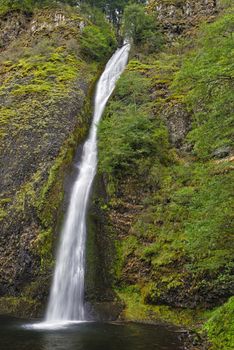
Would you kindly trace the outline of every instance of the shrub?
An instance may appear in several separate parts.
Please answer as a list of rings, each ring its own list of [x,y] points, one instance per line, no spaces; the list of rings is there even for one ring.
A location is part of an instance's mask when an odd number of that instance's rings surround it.
[[[211,317],[205,325],[204,327],[208,334],[209,339],[212,341],[212,345],[211,349],[216,350],[229,350],[233,349],[234,345],[234,325],[233,321],[234,317],[234,297],[231,297],[228,302],[214,311]]]
[[[221,147],[230,147],[232,144],[232,126],[234,114],[234,97],[233,93],[234,83],[234,73],[233,64],[234,54],[233,47],[234,15],[228,13],[215,22],[204,27],[202,33],[199,46],[194,53],[187,58],[177,76],[176,85],[180,90],[183,89],[187,95],[187,101],[190,108],[194,113],[193,129],[189,134],[189,140],[193,143],[195,153],[201,158],[210,158],[215,150]]]
[[[123,30],[124,36],[133,41],[134,44],[138,46],[142,46],[142,48],[148,52],[153,52],[161,47],[163,42],[161,33],[155,17],[146,13],[144,5],[136,4],[131,4],[126,7],[124,12],[123,21]]]
[[[80,41],[82,52],[90,57],[90,58],[95,59],[102,60],[103,58],[111,53],[116,44],[114,37],[111,33],[107,31],[103,31],[99,28],[98,27],[89,25],[89,26],[85,27],[83,31],[82,36]]]

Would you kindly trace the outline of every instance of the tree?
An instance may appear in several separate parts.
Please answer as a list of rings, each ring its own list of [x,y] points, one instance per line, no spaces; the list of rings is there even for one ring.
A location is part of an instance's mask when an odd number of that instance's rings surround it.
[[[93,7],[96,7],[106,14],[107,18],[115,25],[119,28],[121,18],[124,10],[124,8],[129,1],[130,0],[81,0],[81,3],[85,5],[87,4]]]
[[[139,46],[144,45],[144,48],[149,52],[153,52],[162,45],[162,35],[159,29],[159,26],[155,17],[146,13],[144,5],[138,4],[131,4],[127,5],[124,11],[123,22],[123,32],[125,37],[132,40],[135,45]]]

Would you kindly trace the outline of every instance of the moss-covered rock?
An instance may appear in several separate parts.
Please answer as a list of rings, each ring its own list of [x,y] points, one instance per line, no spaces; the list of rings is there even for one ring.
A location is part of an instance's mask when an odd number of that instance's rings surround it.
[[[234,326],[233,322],[234,314],[234,296],[228,300],[228,302],[223,305],[212,312],[211,316],[206,323],[204,327],[212,344],[211,349],[216,350],[232,350],[234,343]]]

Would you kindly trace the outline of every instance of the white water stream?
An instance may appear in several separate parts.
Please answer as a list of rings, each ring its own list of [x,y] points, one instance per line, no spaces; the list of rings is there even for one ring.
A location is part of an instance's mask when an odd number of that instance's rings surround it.
[[[106,104],[115,87],[116,82],[125,68],[128,58],[130,47],[131,45],[127,44],[117,50],[107,64],[103,73],[97,85],[95,97],[93,120],[88,138],[84,144],[81,161],[79,168],[79,173],[72,189],[70,201],[61,235],[61,239],[56,259],[56,263],[46,316],[45,322],[49,324],[63,323],[69,321],[85,321],[84,298],[85,258],[86,230],[86,215],[91,186],[96,173],[97,163],[97,126],[100,120]]]

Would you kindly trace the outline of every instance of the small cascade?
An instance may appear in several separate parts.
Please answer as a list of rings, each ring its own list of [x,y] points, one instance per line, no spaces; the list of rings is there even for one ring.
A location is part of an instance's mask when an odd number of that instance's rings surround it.
[[[102,115],[107,102],[115,87],[117,81],[124,69],[127,63],[130,45],[126,43],[122,48],[118,49],[108,62],[103,73],[98,82],[95,95],[94,112],[93,119],[89,135],[84,145],[78,175],[71,192],[70,200],[65,220],[61,234],[61,239],[56,259],[56,263],[46,316],[46,323],[60,323],[68,321],[85,321],[84,296],[85,270],[86,221],[87,208],[91,187],[96,173],[97,165],[97,127]]]

